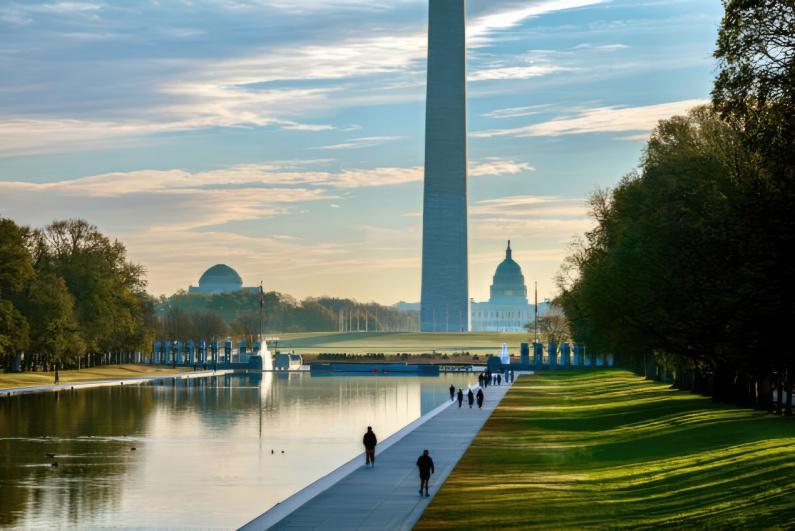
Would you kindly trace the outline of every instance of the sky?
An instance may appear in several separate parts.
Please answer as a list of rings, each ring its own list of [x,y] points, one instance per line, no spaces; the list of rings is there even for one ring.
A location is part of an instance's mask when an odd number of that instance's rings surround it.
[[[146,267],[149,293],[169,295],[194,284],[211,265],[225,263],[239,272],[245,284],[297,297],[333,296],[389,304],[420,299],[425,97],[428,1],[410,0],[0,0],[0,216],[41,228],[58,219],[83,218],[126,246],[129,260]],[[712,55],[723,10],[718,0],[468,0],[467,15],[470,297],[486,302],[495,269],[504,258],[508,239],[525,278],[531,303],[536,284],[539,301],[557,295],[554,279],[573,239],[593,227],[585,201],[597,189],[609,189],[638,165],[647,137],[657,122],[708,100],[716,71]]]

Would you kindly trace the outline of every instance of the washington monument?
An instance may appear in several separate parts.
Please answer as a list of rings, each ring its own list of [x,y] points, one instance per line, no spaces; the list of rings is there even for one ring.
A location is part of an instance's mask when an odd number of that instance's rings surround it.
[[[421,332],[469,331],[469,322],[467,204],[466,48],[465,43],[465,0],[429,0],[429,13],[426,112],[421,305]]]

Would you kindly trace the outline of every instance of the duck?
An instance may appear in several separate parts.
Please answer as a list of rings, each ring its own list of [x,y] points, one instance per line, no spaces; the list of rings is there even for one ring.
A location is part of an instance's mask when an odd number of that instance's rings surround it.
[[[53,453],[45,453],[45,457],[50,458],[54,458],[55,456],[55,454]]]

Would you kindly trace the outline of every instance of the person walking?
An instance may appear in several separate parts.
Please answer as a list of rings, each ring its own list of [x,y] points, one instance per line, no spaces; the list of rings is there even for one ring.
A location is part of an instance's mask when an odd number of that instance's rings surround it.
[[[468,404],[471,409],[474,403],[474,395],[471,389],[469,389],[467,397],[468,399]]]
[[[372,430],[372,427],[368,426],[366,432],[363,437],[363,443],[365,447],[365,451],[366,461],[365,467],[374,467],[375,455],[375,449],[377,442],[377,438],[375,434]]]
[[[419,493],[422,497],[424,487],[426,497],[429,497],[429,481],[430,477],[434,472],[434,464],[432,459],[429,455],[429,451],[426,449],[418,459],[416,464],[419,469],[420,482],[420,488]]]
[[[459,408],[461,408],[463,401],[463,392],[460,388],[457,395],[457,397]]]
[[[57,385],[58,385],[60,380],[59,375],[59,371],[57,366],[55,369],[54,380],[54,384]]]
[[[512,383],[514,380],[514,372],[512,369],[509,374],[510,376],[510,382]]]
[[[483,395],[482,389],[479,389],[476,397],[479,410],[482,407],[484,399],[484,393]]]
[[[451,402],[455,400],[455,389],[454,385],[451,384],[449,390],[451,398]]]

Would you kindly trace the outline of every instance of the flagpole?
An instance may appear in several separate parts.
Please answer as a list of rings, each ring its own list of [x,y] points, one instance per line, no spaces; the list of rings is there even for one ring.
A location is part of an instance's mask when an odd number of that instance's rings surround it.
[[[537,341],[537,329],[538,311],[538,307],[537,286],[537,282],[535,282],[535,290],[534,313],[534,345]]]
[[[262,321],[263,315],[264,299],[262,281],[261,282],[259,296],[259,329],[260,351],[261,356],[264,348],[263,342],[262,333]]]

